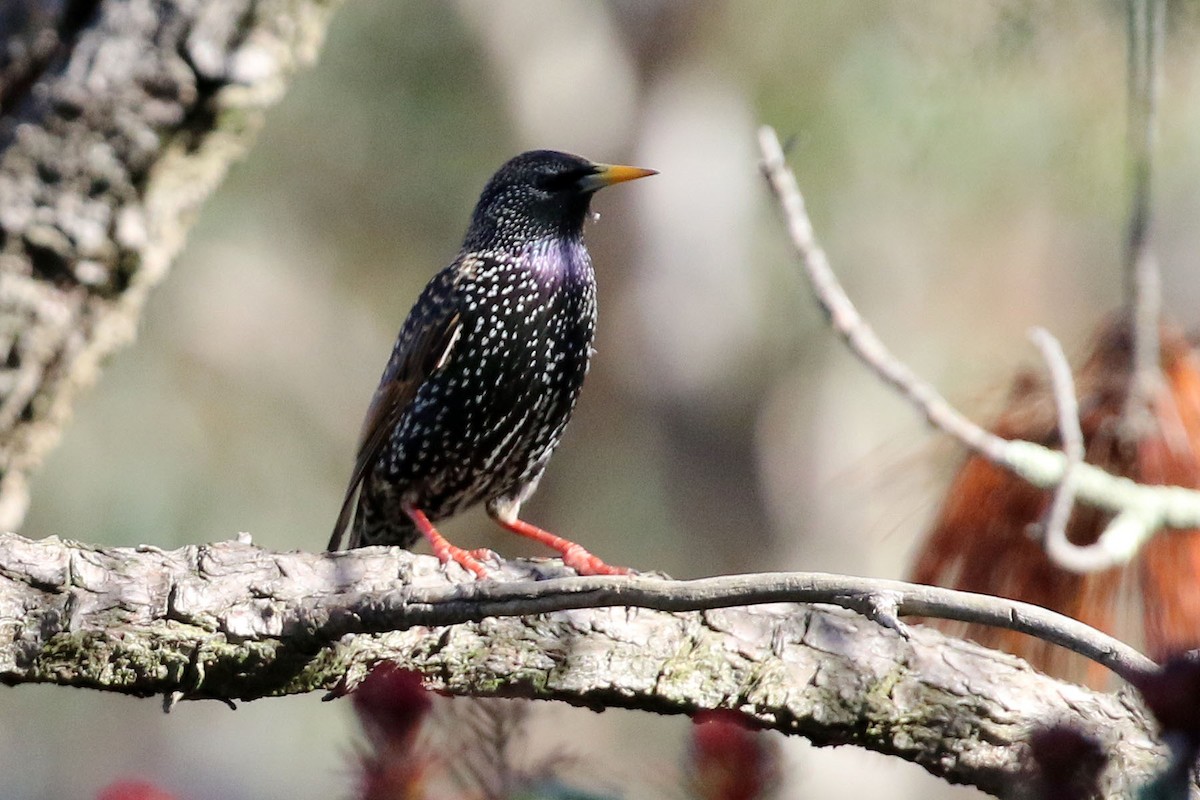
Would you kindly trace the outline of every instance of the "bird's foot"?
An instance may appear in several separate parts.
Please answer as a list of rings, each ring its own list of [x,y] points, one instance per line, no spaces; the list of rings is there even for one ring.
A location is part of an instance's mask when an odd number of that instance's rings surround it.
[[[420,532],[428,541],[433,552],[443,564],[453,561],[471,572],[479,579],[485,579],[489,577],[486,569],[472,552],[455,546],[442,536],[423,511],[414,507],[405,507],[404,510]]]
[[[505,520],[496,516],[492,517],[502,526],[513,533],[539,542],[559,552],[565,565],[572,568],[580,575],[628,575],[633,572],[628,568],[611,566],[578,544],[537,527],[520,519]]]

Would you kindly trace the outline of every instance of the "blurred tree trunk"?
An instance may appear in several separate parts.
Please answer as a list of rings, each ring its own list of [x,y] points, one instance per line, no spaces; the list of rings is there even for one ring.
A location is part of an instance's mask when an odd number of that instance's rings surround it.
[[[162,278],[181,246],[200,205],[254,138],[266,108],[280,97],[296,69],[315,60],[335,0],[10,0],[0,4],[0,356],[0,530],[19,528],[28,507],[27,476],[57,442],[80,390],[92,382],[105,358],[132,340],[148,291]]]

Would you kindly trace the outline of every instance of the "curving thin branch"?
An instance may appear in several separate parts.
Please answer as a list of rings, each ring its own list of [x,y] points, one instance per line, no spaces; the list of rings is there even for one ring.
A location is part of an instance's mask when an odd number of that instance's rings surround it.
[[[1056,490],[1044,523],[1044,545],[1047,554],[1053,562],[1062,568],[1077,573],[1102,571],[1115,566],[1110,553],[1094,544],[1085,546],[1074,545],[1067,537],[1067,528],[1075,500],[1078,467],[1085,459],[1085,442],[1079,418],[1079,404],[1069,363],[1059,342],[1046,329],[1038,327],[1031,331],[1030,336],[1041,352],[1049,370],[1057,409],[1058,427],[1067,463],[1064,477]]]
[[[1038,488],[1051,489],[1059,486],[1067,475],[1068,458],[1062,453],[1028,441],[1002,439],[969,420],[886,348],[855,308],[834,274],[826,255],[817,241],[794,175],[787,165],[776,132],[765,125],[758,134],[764,173],[780,205],[791,238],[819,305],[829,317],[830,323],[855,356],[906,399],[935,427],[998,466],[1004,467]],[[1115,563],[1127,563],[1147,540],[1164,528],[1186,529],[1200,527],[1200,492],[1175,486],[1148,486],[1111,474],[1089,463],[1080,463],[1075,470],[1077,500],[1116,515],[1094,546]]]
[[[1035,605],[974,593],[890,580],[821,573],[794,572],[733,575],[680,581],[650,577],[564,577],[531,583],[489,582],[456,585],[435,590],[404,587],[382,594],[342,595],[335,614],[320,608],[310,620],[318,637],[331,640],[347,634],[387,631],[414,624],[447,625],[493,617],[523,616],[575,609],[625,607],[670,611],[692,611],[777,603],[828,604],[851,610],[907,635],[908,629],[897,624],[893,617],[918,616],[994,626],[1024,633],[1061,646],[1103,665],[1124,678],[1155,667],[1155,663],[1126,644],[1076,620]]]

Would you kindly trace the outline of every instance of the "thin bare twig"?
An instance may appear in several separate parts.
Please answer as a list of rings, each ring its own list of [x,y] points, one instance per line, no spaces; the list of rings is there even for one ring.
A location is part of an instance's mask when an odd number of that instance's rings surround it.
[[[1056,490],[1043,527],[1045,549],[1052,562],[1064,569],[1078,573],[1101,571],[1114,566],[1111,553],[1094,545],[1080,546],[1071,543],[1067,536],[1067,528],[1075,500],[1078,466],[1084,462],[1085,448],[1083,433],[1080,425],[1078,400],[1069,363],[1058,340],[1044,328],[1035,327],[1029,335],[1041,352],[1049,370],[1057,409],[1058,426],[1063,450],[1067,460],[1063,479]]]
[[[915,406],[930,424],[955,438],[966,447],[1041,489],[1057,488],[1067,473],[1067,458],[1063,453],[1023,440],[1005,440],[975,424],[951,406],[933,387],[919,378],[884,345],[854,307],[832,271],[826,255],[817,242],[794,175],[787,166],[777,135],[769,126],[762,127],[759,136],[764,173],[782,209],[788,230],[819,305],[827,313],[831,324],[856,357]],[[1116,515],[1094,546],[1108,553],[1114,564],[1127,563],[1150,537],[1163,528],[1200,528],[1200,492],[1176,486],[1147,486],[1112,474],[1085,462],[1075,468],[1076,496],[1079,501]]]
[[[1125,257],[1125,294],[1133,340],[1130,385],[1123,413],[1124,421],[1131,435],[1136,436],[1153,424],[1151,403],[1161,384],[1159,329],[1161,309],[1161,277],[1153,250],[1152,199],[1153,156],[1157,139],[1157,107],[1161,84],[1161,68],[1165,23],[1165,0],[1128,0],[1128,98],[1129,120],[1127,150],[1132,189]]]
[[[335,605],[326,615],[319,606],[307,620],[317,638],[331,641],[350,633],[372,633],[419,625],[447,625],[493,617],[521,616],[574,609],[620,606],[667,611],[690,611],[785,602],[837,605],[874,619],[882,609],[900,616],[918,616],[987,625],[1025,633],[1073,651],[1108,668],[1121,677],[1154,668],[1154,662],[1125,643],[1069,617],[1032,604],[987,595],[899,581],[821,573],[794,572],[734,575],[681,581],[644,576],[628,577],[591,576],[559,578],[534,582],[491,581],[435,588],[405,587],[384,594],[342,595],[332,598]]]
[[[975,424],[955,409],[937,391],[892,354],[858,312],[835,276],[825,253],[818,243],[793,173],[787,168],[782,148],[773,128],[760,128],[760,148],[764,156],[764,171],[782,207],[792,241],[800,255],[817,300],[833,328],[855,354],[885,381],[913,403],[933,426],[950,434],[973,450],[984,454],[991,460],[1001,463],[1005,461],[1006,441]]]

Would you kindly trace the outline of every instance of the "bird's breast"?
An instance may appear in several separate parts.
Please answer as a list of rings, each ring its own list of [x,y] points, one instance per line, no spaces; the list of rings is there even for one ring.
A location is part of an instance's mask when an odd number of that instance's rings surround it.
[[[422,385],[393,438],[392,480],[411,489],[436,517],[525,484],[539,475],[570,417],[588,368],[595,325],[595,284],[586,252],[581,247],[529,249],[518,255],[479,251],[461,259],[452,296],[459,330],[438,368]]]
[[[490,254],[476,262],[462,284],[460,309],[464,330],[456,348],[467,363],[481,366],[499,384],[533,387],[532,382],[553,382],[557,373],[585,370],[594,332],[596,311],[594,274],[583,243],[551,240],[532,243],[516,255]],[[582,363],[575,355],[577,351],[583,354]]]

